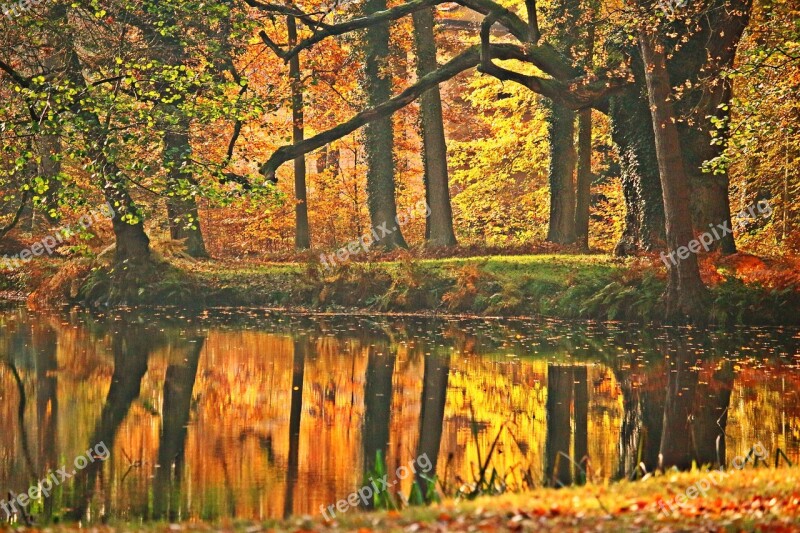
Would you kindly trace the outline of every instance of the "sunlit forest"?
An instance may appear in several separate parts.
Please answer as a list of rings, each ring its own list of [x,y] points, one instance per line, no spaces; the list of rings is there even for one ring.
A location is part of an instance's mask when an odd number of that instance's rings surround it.
[[[44,527],[133,529],[363,530],[800,530],[799,460],[800,218],[800,5],[794,0],[192,0],[4,0],[0,10],[0,414],[0,530]]]

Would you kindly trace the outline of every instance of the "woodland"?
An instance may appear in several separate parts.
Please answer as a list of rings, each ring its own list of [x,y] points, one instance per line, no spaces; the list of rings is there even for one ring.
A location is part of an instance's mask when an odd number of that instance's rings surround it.
[[[106,304],[130,304],[166,275],[162,256],[175,256],[186,276],[196,269],[216,271],[245,264],[312,264],[367,234],[371,237],[354,263],[388,260],[548,253],[645,261],[663,283],[659,315],[680,320],[706,320],[709,286],[741,267],[756,268],[763,290],[796,296],[798,158],[800,154],[797,95],[800,82],[799,6],[791,0],[708,0],[685,2],[570,0],[511,0],[305,1],[274,3],[252,0],[224,2],[74,1],[6,3],[0,40],[0,251],[4,256],[5,289],[19,287],[21,276],[31,290],[56,277],[61,285],[93,279]],[[115,215],[88,228],[74,222],[105,204]],[[46,236],[71,221],[73,234],[49,247]],[[397,218],[422,201],[428,216]],[[395,231],[373,231],[388,223]],[[752,207],[768,207],[769,217]]]

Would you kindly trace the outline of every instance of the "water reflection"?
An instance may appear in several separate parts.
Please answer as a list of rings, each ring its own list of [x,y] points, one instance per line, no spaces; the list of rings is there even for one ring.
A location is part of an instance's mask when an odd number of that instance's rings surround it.
[[[721,464],[760,441],[772,452],[780,447],[794,463],[800,459],[798,331],[759,328],[723,334],[670,328],[626,331],[623,325],[520,321],[432,320],[414,318],[294,316],[265,313],[218,313],[191,318],[168,312],[146,318],[130,314],[97,317],[75,312],[56,316],[8,309],[0,313],[0,454],[0,490],[20,492],[102,441],[113,451],[109,461],[94,461],[29,510],[40,523],[64,518],[100,522],[109,518],[158,520],[215,519],[228,516],[258,519],[316,513],[358,489],[383,456],[390,474],[425,454],[435,466],[435,477],[419,471],[393,486],[407,497],[415,480],[429,497],[428,485],[451,494],[477,480],[484,465],[496,488],[567,484],[635,476],[661,466],[685,468],[693,463]]]

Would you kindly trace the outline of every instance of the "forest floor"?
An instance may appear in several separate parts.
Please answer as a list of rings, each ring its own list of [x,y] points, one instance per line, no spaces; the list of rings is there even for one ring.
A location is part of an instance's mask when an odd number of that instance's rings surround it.
[[[620,259],[609,255],[593,254],[548,253],[532,255],[506,255],[425,259],[408,254],[371,258],[330,266],[323,265],[318,257],[307,255],[302,262],[261,262],[193,260],[173,255],[163,260],[160,274],[145,278],[145,285],[137,291],[142,304],[159,305],[169,304],[204,307],[243,307],[286,308],[299,311],[398,313],[432,313],[444,315],[516,316],[544,316],[557,318],[649,321],[658,320],[663,313],[661,297],[665,286],[666,269],[656,255]],[[745,254],[725,257],[705,256],[702,261],[703,278],[710,288],[708,301],[702,303],[712,322],[723,324],[787,324],[800,322],[800,274],[795,260],[764,260]],[[0,288],[6,298],[15,296],[21,300],[35,290],[32,300],[53,302],[79,297],[82,291],[87,301],[100,301],[110,276],[86,257],[65,264],[64,260],[48,259],[29,263],[25,270],[0,278]]]
[[[263,523],[248,521],[224,521],[217,523],[191,522],[151,525],[120,523],[90,528],[97,533],[119,531],[243,531],[249,533],[268,531],[312,532],[317,531],[393,531],[406,533],[421,531],[715,531],[762,531],[787,532],[800,530],[800,469],[787,467],[776,469],[747,467],[742,470],[732,470],[724,474],[699,471],[688,473],[669,473],[640,481],[555,489],[539,489],[523,493],[481,497],[471,501],[448,500],[428,507],[411,507],[401,511],[363,512],[355,509],[327,521],[319,514]],[[46,531],[78,531],[73,525],[47,527]],[[675,503],[683,494],[682,504]]]

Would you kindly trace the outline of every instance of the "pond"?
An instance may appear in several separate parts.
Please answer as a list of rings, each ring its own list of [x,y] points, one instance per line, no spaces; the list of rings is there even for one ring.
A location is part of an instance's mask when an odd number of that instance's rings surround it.
[[[21,494],[38,485],[50,495],[30,503],[27,510],[41,522],[80,518],[86,523],[120,520],[262,519],[356,511],[376,502],[374,497],[353,497],[369,477],[385,471],[394,502],[410,496],[414,479],[447,495],[473,492],[477,483],[484,492],[640,477],[658,466],[659,458],[669,465],[728,463],[760,444],[773,456],[800,463],[800,331],[787,328],[741,328],[728,332],[671,327],[513,319],[459,319],[375,316],[297,315],[254,310],[210,311],[198,316],[169,310],[92,315],[76,309],[50,315],[11,307],[0,311],[0,491]]]

